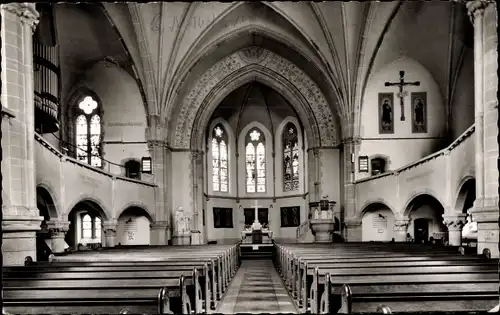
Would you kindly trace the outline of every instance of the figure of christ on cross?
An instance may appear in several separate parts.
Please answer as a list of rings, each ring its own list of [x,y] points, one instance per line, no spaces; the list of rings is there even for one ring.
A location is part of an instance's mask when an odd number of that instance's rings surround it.
[[[399,88],[399,93],[396,95],[400,98],[401,114],[401,121],[405,121],[404,108],[404,98],[407,94],[407,92],[402,90],[405,85],[407,85],[419,86],[420,82],[419,81],[411,82],[404,82],[404,78],[405,72],[403,71],[399,71],[400,78],[399,82],[389,83],[391,82],[385,82],[385,87],[392,86],[398,86]]]

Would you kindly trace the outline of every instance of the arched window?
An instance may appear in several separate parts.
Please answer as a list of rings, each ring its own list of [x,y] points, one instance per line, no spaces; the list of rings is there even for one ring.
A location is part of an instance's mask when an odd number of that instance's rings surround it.
[[[227,134],[224,130],[222,125],[219,124],[214,127],[212,134],[212,147],[213,191],[228,192],[228,139]]]
[[[265,139],[263,134],[256,127],[250,130],[245,139],[246,149],[246,193],[265,192],[266,190],[266,173],[265,150]]]
[[[92,220],[90,216],[90,215],[87,214],[83,216],[82,225],[82,238],[87,239],[91,239],[92,237]]]
[[[87,213],[82,215],[81,243],[97,243],[101,242],[101,236],[102,226],[100,217]]]
[[[77,158],[78,160],[89,164],[96,167],[102,167],[101,154],[101,123],[100,110],[97,102],[90,96],[85,96],[78,104],[76,123],[76,132]]]
[[[373,176],[384,173],[386,170],[386,160],[383,158],[377,157],[379,158],[372,158],[371,161],[371,175]]]
[[[299,189],[299,157],[298,136],[297,129],[293,123],[288,123],[284,129],[282,134],[283,156],[283,174],[284,192],[295,191]]]
[[[134,179],[140,179],[140,168],[141,166],[139,161],[134,160],[130,160],[125,163],[125,165],[126,177]]]

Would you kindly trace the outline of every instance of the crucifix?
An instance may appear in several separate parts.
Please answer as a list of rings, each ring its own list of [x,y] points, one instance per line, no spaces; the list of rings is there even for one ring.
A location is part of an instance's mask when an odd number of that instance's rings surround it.
[[[385,82],[385,87],[392,86],[398,86],[399,88],[399,93],[396,95],[400,98],[401,114],[401,121],[405,121],[404,110],[404,98],[407,94],[407,92],[402,90],[405,85],[407,85],[419,86],[420,82],[419,81],[411,82],[404,82],[404,78],[405,72],[403,71],[399,71],[400,78],[399,82],[389,83],[391,82]]]

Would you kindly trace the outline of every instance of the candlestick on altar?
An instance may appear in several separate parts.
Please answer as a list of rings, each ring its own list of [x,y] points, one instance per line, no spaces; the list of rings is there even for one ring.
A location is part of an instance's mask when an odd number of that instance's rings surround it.
[[[257,223],[259,222],[258,217],[258,202],[259,201],[255,200],[255,218],[254,222]]]

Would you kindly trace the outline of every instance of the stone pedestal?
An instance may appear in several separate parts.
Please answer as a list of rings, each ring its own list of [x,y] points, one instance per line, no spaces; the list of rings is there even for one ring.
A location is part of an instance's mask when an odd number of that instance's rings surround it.
[[[331,219],[311,219],[310,224],[311,228],[315,237],[314,243],[331,243],[333,240],[333,233],[335,226],[335,222]]]
[[[191,245],[198,245],[202,244],[201,236],[201,232],[196,230],[192,231],[191,232]]]
[[[63,253],[67,245],[65,241],[65,236],[69,229],[70,222],[66,221],[48,221],[47,226],[49,230],[49,234],[51,241],[51,249],[53,253]]]
[[[409,224],[409,220],[395,220],[393,230],[394,234],[394,238],[396,242],[406,242],[407,238],[407,231]]]
[[[182,234],[174,235],[172,238],[172,245],[191,245],[191,233],[185,233],[187,234]]]
[[[491,253],[491,258],[499,258],[499,215],[498,208],[488,207],[484,206],[480,208],[475,208],[476,204],[472,210],[471,208],[471,215],[474,222],[477,222],[477,253],[482,254],[484,249],[489,249]]]
[[[115,222],[107,222],[103,223],[103,230],[105,238],[105,244],[103,244],[103,247],[115,247],[116,245],[116,233],[117,223]]]
[[[462,246],[462,229],[466,222],[466,214],[453,214],[451,215],[443,215],[443,223],[448,229],[448,236],[449,234],[448,241],[450,246]]]
[[[9,266],[24,265],[25,257],[31,256],[34,262],[36,259],[36,233],[40,228],[40,224],[44,217],[22,216],[3,215],[2,224],[3,233],[2,238],[2,247],[3,265]]]
[[[361,224],[362,224],[361,220],[355,219],[347,219],[345,222],[345,237],[346,241],[351,242],[361,242],[362,240],[362,233]]]
[[[167,245],[168,243],[168,236],[169,226],[167,222],[163,221],[161,222],[155,222],[150,225],[150,245]]]

